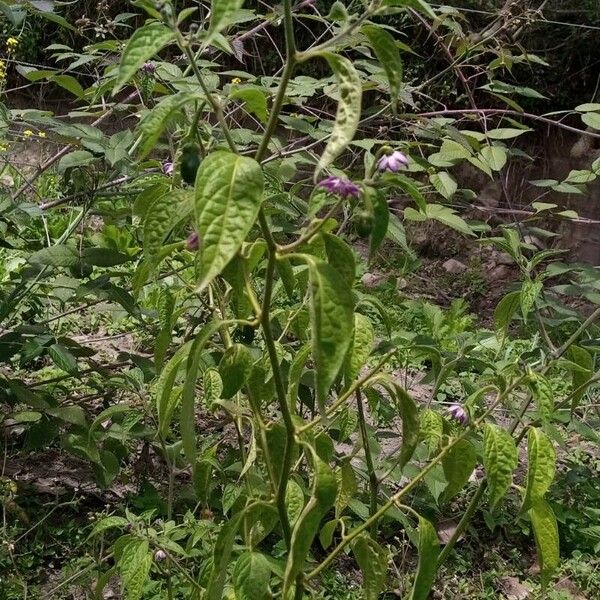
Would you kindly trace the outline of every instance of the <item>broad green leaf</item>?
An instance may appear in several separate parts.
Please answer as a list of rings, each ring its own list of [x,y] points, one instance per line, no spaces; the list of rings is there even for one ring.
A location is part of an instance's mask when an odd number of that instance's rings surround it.
[[[410,596],[410,600],[427,600],[437,572],[437,564],[439,552],[439,541],[434,527],[429,521],[419,516],[418,535],[418,554],[419,556],[416,575]]]
[[[488,480],[490,499],[490,506],[492,510],[505,495],[512,483],[512,475],[518,464],[518,454],[514,439],[507,431],[497,425],[487,424],[484,431],[484,466]]]
[[[324,417],[329,389],[334,382],[341,368],[352,339],[354,323],[353,300],[349,287],[336,270],[328,264],[306,255],[309,268],[309,276],[311,305],[310,309],[312,347],[316,370],[316,393],[320,411]]]
[[[246,110],[256,116],[262,123],[266,123],[268,121],[267,98],[265,91],[262,88],[253,86],[236,87],[229,94],[230,98],[242,100],[244,102]]]
[[[395,109],[398,99],[400,88],[402,82],[403,68],[399,50],[394,38],[391,33],[384,29],[375,25],[370,24],[362,26],[361,30],[366,36],[375,53],[378,61],[380,62],[384,69],[390,85],[390,94],[392,102],[392,107]]]
[[[340,524],[340,519],[333,519],[333,520],[326,522],[321,529],[319,533],[319,541],[323,549],[327,549],[332,544],[334,535],[336,530]]]
[[[532,373],[529,386],[534,399],[539,417],[544,422],[548,421],[554,410],[554,393],[548,379],[540,373]]]
[[[453,497],[464,487],[476,466],[477,462],[477,456],[476,451],[472,444],[466,440],[459,440],[455,444],[448,452],[442,460],[443,471],[448,484],[444,491],[444,499],[449,500]]]
[[[76,150],[63,156],[59,162],[57,170],[62,176],[69,169],[85,166],[93,162],[96,158],[92,153],[85,150]]]
[[[84,97],[85,93],[80,83],[74,77],[64,74],[59,75],[52,76],[52,81],[56,82],[59,86],[65,89],[73,94],[76,98],[81,99]]]
[[[88,537],[89,538],[93,537],[110,529],[115,528],[123,529],[124,530],[129,523],[128,519],[118,516],[110,516],[97,521]]]
[[[244,0],[211,0],[211,15],[207,39],[206,37],[205,43],[207,44],[216,38],[217,34],[230,25],[233,16],[242,6]]]
[[[473,232],[469,226],[461,217],[457,215],[455,210],[439,204],[428,204],[425,213],[426,217],[434,219],[466,235],[473,235]]]
[[[439,413],[431,409],[424,409],[420,415],[420,433],[426,444],[430,455],[436,451],[439,447],[442,439],[443,431],[443,418]]]
[[[486,132],[486,136],[491,139],[501,140],[506,139],[511,139],[519,136],[532,130],[528,128],[526,129],[512,128],[498,128],[496,129],[489,130]]]
[[[270,564],[266,557],[262,553],[249,551],[244,553],[237,559],[233,574],[233,581],[236,598],[238,600],[265,600],[271,597],[269,587],[271,571]]]
[[[344,368],[345,387],[349,387],[360,372],[361,368],[364,366],[372,351],[374,345],[375,333],[370,320],[360,313],[354,313],[354,332],[352,345],[346,357]]]
[[[286,490],[286,505],[290,526],[294,526],[301,514],[304,508],[304,492],[298,483],[291,479],[288,482]]]
[[[131,80],[141,67],[146,62],[175,39],[173,31],[161,23],[153,22],[136,30],[128,42],[122,54],[117,77],[113,90],[113,96],[117,94],[121,87]]]
[[[142,540],[134,539],[124,548],[117,566],[122,580],[125,592],[124,596],[124,600],[140,600],[144,587],[148,579],[152,561],[152,554],[149,549],[149,544],[147,540]]]
[[[172,95],[169,95],[162,99],[150,110],[143,117],[139,124],[139,130],[142,136],[142,140],[140,154],[142,159],[148,155],[155,147],[161,135],[165,129],[171,118],[179,114],[184,106],[191,104],[198,95],[187,92],[180,92]]]
[[[219,365],[219,372],[223,384],[222,397],[225,399],[230,399],[241,389],[246,382],[251,372],[254,359],[250,350],[242,344],[234,344],[225,351]]]
[[[416,404],[410,395],[400,385],[394,385],[402,422],[402,444],[400,452],[400,460],[399,465],[401,469],[409,462],[416,448],[419,438],[419,416]]]
[[[365,600],[378,600],[381,591],[385,582],[387,570],[388,551],[379,544],[368,535],[363,533],[356,538],[352,544],[352,551],[360,568],[363,575],[363,587]]]
[[[76,359],[74,355],[64,346],[61,344],[54,344],[48,348],[48,354],[55,364],[58,367],[64,371],[71,374],[76,374],[78,370]]]
[[[297,575],[302,571],[305,561],[322,519],[335,502],[337,490],[337,484],[335,475],[329,466],[319,458],[312,447],[306,446],[312,456],[313,468],[313,482],[310,498],[293,528],[290,545],[290,549],[285,570],[282,598],[287,598],[289,591],[294,583]]]
[[[543,499],[554,478],[556,466],[556,453],[552,443],[548,437],[541,429],[535,428],[530,428],[528,435],[528,462],[527,483],[522,510],[525,511],[538,501]]]
[[[328,263],[336,270],[350,288],[353,286],[356,275],[356,261],[351,247],[341,238],[333,234],[325,233],[323,236]]]
[[[209,155],[201,164],[196,178],[196,213],[197,231],[201,239],[202,249],[199,264],[200,279],[198,290],[203,290],[224,268],[237,253],[256,219],[263,199],[263,175],[260,165],[253,159],[236,155],[226,151],[216,151]]]
[[[543,287],[543,283],[541,281],[537,280],[526,279],[522,285],[520,293],[520,300],[521,308],[524,320],[526,321],[528,315],[533,308],[538,297]]]
[[[411,8],[423,14],[431,19],[435,19],[436,17],[435,13],[430,5],[424,0],[382,0],[381,6],[384,11],[387,8]]]
[[[369,261],[372,261],[387,234],[390,220],[390,210],[385,196],[380,192],[375,190],[371,193],[372,188],[368,188],[368,192],[370,196],[373,207],[374,222],[370,237],[369,256]]]
[[[447,171],[442,171],[430,175],[429,180],[439,194],[441,194],[444,198],[449,199],[455,194],[458,188],[457,184],[453,177]]]
[[[499,337],[503,338],[507,333],[508,327],[520,305],[521,299],[521,293],[518,291],[508,293],[502,298],[494,310],[494,322],[496,330],[500,335]]]
[[[360,119],[362,92],[362,82],[351,61],[334,53],[326,52],[321,55],[328,61],[330,67],[334,73],[338,84],[339,98],[335,124],[329,141],[318,163],[314,173],[315,179],[320,172],[331,164],[345,149],[353,139]]]
[[[538,499],[533,505],[529,511],[533,529],[541,575],[541,581],[543,589],[545,590],[553,574],[560,564],[560,557],[558,528],[555,516],[547,502],[542,499]]]
[[[35,252],[29,256],[29,263],[57,267],[67,267],[76,265],[80,259],[76,250],[70,247],[60,244],[58,244]]]
[[[307,344],[298,351],[291,364],[288,375],[288,402],[291,410],[296,412],[296,403],[298,399],[298,391],[300,383],[300,380],[311,351],[311,347]]]
[[[211,322],[205,326],[197,335],[192,344],[186,364],[186,376],[181,400],[180,421],[180,428],[183,445],[184,453],[189,462],[194,465],[196,453],[196,443],[195,426],[196,422],[195,407],[195,388],[202,351],[207,342],[217,330],[221,324],[220,322]]]
[[[485,163],[489,166],[492,171],[501,171],[507,161],[507,154],[505,149],[499,146],[493,145],[495,146],[484,146],[481,151],[481,156]]]
[[[593,129],[600,131],[600,112],[587,112],[582,114],[581,115],[581,119],[585,125]]]
[[[214,403],[222,397],[223,387],[223,383],[218,370],[213,368],[210,368],[203,372],[203,401],[206,407],[210,409]]]
[[[578,346],[570,346],[568,353],[569,358],[583,370],[572,369],[572,386],[574,391],[581,387],[581,390],[574,394],[571,401],[571,413],[575,411],[586,392],[586,388],[582,387],[592,376],[593,368],[593,356],[586,350]]]
[[[338,486],[338,491],[335,505],[336,517],[339,518],[347,506],[350,501],[356,494],[358,487],[356,476],[350,460],[344,460],[337,474]]]
[[[154,263],[158,257],[168,235],[176,225],[186,219],[191,215],[193,208],[192,193],[184,190],[174,190],[164,195],[159,197],[151,204],[146,213],[143,226],[143,242],[144,254],[147,260]]]

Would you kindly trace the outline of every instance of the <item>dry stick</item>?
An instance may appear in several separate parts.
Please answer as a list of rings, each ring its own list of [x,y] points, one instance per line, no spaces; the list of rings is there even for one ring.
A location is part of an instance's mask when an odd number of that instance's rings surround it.
[[[40,175],[48,169],[65,155],[72,149],[73,145],[70,144],[65,146],[41,165],[33,176],[31,180],[19,188],[12,197],[13,202],[21,196]],[[95,127],[104,121],[114,113],[119,105],[125,104],[129,102],[139,95],[137,90],[130,94],[121,102],[112,106],[109,110],[97,119],[91,123],[93,127]]]

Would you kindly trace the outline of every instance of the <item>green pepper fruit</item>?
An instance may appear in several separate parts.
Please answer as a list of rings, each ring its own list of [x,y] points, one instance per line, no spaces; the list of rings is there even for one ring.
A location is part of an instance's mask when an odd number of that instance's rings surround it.
[[[194,144],[187,144],[183,149],[180,165],[180,170],[183,181],[191,185],[195,183],[196,176],[201,160],[198,146]]]
[[[90,277],[93,271],[92,265],[80,261],[75,264],[70,266],[69,270],[72,276],[79,279]]]
[[[369,237],[372,231],[374,223],[374,217],[371,212],[365,210],[361,210],[356,216],[354,220],[354,226],[357,233],[359,237],[364,238]]]

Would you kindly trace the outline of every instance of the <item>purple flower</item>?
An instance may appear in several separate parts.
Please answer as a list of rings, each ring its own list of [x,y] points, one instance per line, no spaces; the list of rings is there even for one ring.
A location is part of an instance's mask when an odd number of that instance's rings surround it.
[[[154,558],[155,562],[160,562],[166,559],[167,557],[166,553],[162,550],[160,549],[155,551]]]
[[[336,194],[345,198],[351,197],[356,198],[360,195],[360,187],[353,182],[347,179],[334,176],[330,176],[319,182],[318,186],[326,189],[329,193]]]
[[[463,426],[467,424],[469,420],[469,416],[467,412],[461,405],[457,404],[452,404],[448,409],[448,413],[450,414],[451,418],[458,422],[459,424]]]
[[[162,169],[163,173],[169,176],[173,174],[174,168],[174,163],[169,161],[162,163]]]
[[[154,63],[150,62],[145,62],[142,66],[140,70],[145,74],[149,75],[153,74],[156,70],[156,66]]]
[[[199,238],[198,233],[194,232],[188,236],[188,237],[186,241],[186,248],[190,251],[197,251],[199,248]]]
[[[394,151],[390,154],[388,154],[381,157],[378,162],[378,169],[383,172],[387,171],[390,172],[398,172],[402,168],[408,166],[408,160],[407,156],[403,153],[399,151]]]

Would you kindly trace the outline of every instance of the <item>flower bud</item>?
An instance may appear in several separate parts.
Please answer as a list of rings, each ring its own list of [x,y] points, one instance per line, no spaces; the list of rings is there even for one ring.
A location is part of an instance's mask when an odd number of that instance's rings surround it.
[[[164,561],[167,557],[166,553],[163,550],[159,549],[154,553],[154,561],[156,562],[160,562]]]
[[[186,249],[190,251],[197,251],[199,248],[199,237],[197,232],[192,232],[188,237],[186,241]]]

